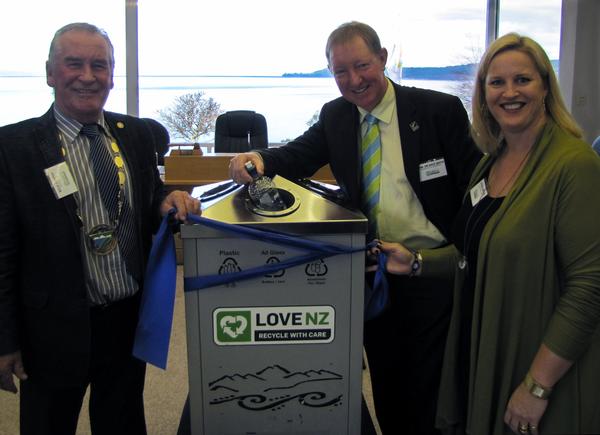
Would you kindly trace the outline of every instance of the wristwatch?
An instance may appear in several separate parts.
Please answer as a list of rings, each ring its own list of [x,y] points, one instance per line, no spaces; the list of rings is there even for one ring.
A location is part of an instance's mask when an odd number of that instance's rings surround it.
[[[422,267],[423,259],[419,251],[412,251],[414,258],[412,265],[411,263],[411,270],[408,276],[411,277],[418,275]]]
[[[553,389],[548,387],[543,386],[536,381],[528,371],[523,382],[530,394],[539,399],[546,400],[548,399]]]

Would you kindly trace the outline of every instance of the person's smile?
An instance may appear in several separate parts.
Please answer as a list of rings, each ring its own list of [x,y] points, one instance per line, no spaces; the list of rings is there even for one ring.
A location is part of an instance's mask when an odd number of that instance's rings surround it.
[[[387,52],[384,48],[378,53],[372,53],[363,39],[358,36],[348,42],[333,46],[331,51],[329,67],[334,76],[337,85],[343,97],[350,102],[368,111],[372,110],[381,100],[385,94],[387,87],[387,81],[384,74],[385,65],[387,58]]]
[[[486,79],[486,102],[492,115],[505,134],[519,134],[529,131],[536,131],[545,120],[544,98],[547,92],[543,82],[532,61],[527,54],[514,50],[509,50],[498,55],[492,61]]]

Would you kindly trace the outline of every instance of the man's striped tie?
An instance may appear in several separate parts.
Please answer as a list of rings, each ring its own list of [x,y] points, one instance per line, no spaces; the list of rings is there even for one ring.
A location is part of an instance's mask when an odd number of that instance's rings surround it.
[[[380,182],[381,160],[381,139],[378,124],[378,119],[369,113],[365,116],[364,121],[367,125],[363,127],[366,130],[363,135],[361,144],[362,152],[362,160],[363,204],[364,210],[369,220],[369,233],[372,237],[376,235],[376,218],[379,205]]]
[[[135,218],[124,189],[125,179],[122,180],[122,187],[119,182],[119,172],[115,158],[105,145],[103,137],[97,124],[84,124],[81,130],[81,134],[87,137],[90,143],[90,159],[102,200],[108,212],[111,224],[118,223],[116,230],[119,247],[131,274],[136,278],[141,278],[141,268],[136,250],[137,243]],[[121,205],[119,208],[119,197],[121,197]],[[118,147],[115,142],[114,147]]]
[[[118,172],[117,168],[113,162],[113,157],[105,145],[97,124],[84,124],[81,129],[81,134],[85,136],[89,139],[90,147],[90,159],[102,200],[108,212],[111,221],[118,219],[118,199],[120,189],[118,179]]]

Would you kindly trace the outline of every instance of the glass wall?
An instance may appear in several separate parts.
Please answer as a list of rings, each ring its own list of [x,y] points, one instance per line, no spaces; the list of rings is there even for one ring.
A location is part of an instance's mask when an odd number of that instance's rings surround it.
[[[210,3],[186,0],[167,5],[161,0],[146,0],[139,3],[140,116],[160,117],[157,111],[170,105],[178,95],[201,91],[219,103],[222,111],[244,109],[262,112],[267,119],[270,142],[280,142],[297,136],[305,130],[309,121],[324,103],[340,95],[332,78],[309,75],[327,68],[324,51],[326,40],[330,32],[341,23],[353,20],[366,22],[376,29],[390,55],[388,70],[395,77],[393,69],[400,63],[404,68],[404,84],[453,92],[456,82],[441,74],[431,81],[426,71],[410,71],[414,67],[443,67],[473,62],[472,52],[485,44],[485,0],[464,0],[449,2],[439,0],[401,1],[382,1],[372,8],[366,8],[364,1],[352,0],[288,2],[279,0],[236,0]],[[303,77],[283,77],[291,73],[302,73]]]
[[[501,7],[499,17],[499,35],[514,31],[530,37],[536,40],[546,51],[551,60],[559,60],[560,40],[561,0],[531,0],[527,2],[527,7],[523,7],[523,2],[519,0],[501,0],[500,5]]]
[[[465,102],[472,91],[463,69],[451,69],[447,67],[476,63],[485,45],[486,0],[421,0],[417,2],[405,0],[385,0],[377,2],[376,7],[366,8],[363,1],[345,0],[290,2],[279,0],[232,0],[225,2],[144,0],[138,3],[140,116],[160,119],[159,110],[169,108],[178,96],[199,91],[218,102],[221,111],[247,109],[263,113],[267,119],[270,143],[282,142],[301,134],[324,103],[340,95],[332,78],[315,72],[326,73],[325,42],[330,32],[341,23],[352,20],[364,21],[376,29],[389,53],[388,74],[405,85],[431,88],[460,95]],[[126,112],[125,79],[125,1],[56,0],[52,2],[15,2],[0,17],[1,54],[4,61],[0,71],[0,125],[43,114],[52,102],[52,89],[46,86],[44,65],[52,34],[64,24],[75,21],[89,21],[107,30],[115,46],[116,55],[115,86],[107,104],[107,110]],[[558,59],[561,0],[532,0],[526,9],[516,0],[502,0],[500,12],[500,34],[513,30],[529,34],[544,45],[552,59]],[[213,141],[209,133],[203,141]],[[181,140],[172,133],[174,141]]]
[[[115,46],[115,87],[111,94],[107,103],[107,110],[126,112],[125,87],[125,6],[123,0],[105,0],[101,2],[86,0],[58,0],[50,2],[40,1],[11,2],[4,5],[0,18],[0,54],[2,61],[0,68],[0,126],[28,118],[39,116],[47,111],[53,100],[52,88],[47,86],[45,75],[45,63],[47,59],[49,46],[55,31],[64,25],[73,22],[89,22],[106,30]]]

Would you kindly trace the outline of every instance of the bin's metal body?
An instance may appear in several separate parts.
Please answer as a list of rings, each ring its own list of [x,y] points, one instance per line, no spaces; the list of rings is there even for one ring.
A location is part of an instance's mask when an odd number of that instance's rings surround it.
[[[359,434],[361,412],[364,251],[352,254],[338,255],[260,277],[202,290],[187,292],[185,296],[192,433],[210,435],[241,434]],[[355,247],[364,247],[367,224],[363,215],[343,208],[280,177],[274,177],[275,186],[294,193],[298,207],[288,215],[276,217],[256,215],[245,204],[246,193],[240,189],[204,208],[203,215],[216,220],[274,230],[326,242]],[[266,242],[241,238],[198,225],[184,225],[181,230],[184,252],[184,276],[197,276],[241,270],[294,257],[306,252]]]

